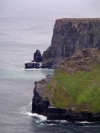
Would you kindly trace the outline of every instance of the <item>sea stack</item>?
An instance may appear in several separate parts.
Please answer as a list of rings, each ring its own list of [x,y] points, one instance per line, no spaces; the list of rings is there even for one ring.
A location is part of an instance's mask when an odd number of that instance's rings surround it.
[[[41,62],[42,60],[42,58],[40,50],[36,50],[35,54],[34,52],[34,57],[33,58],[34,62]]]
[[[42,58],[40,50],[36,50],[35,54],[34,52],[33,60],[30,62],[25,63],[25,69],[30,69],[34,68],[38,69],[41,68],[40,63],[42,62]]]

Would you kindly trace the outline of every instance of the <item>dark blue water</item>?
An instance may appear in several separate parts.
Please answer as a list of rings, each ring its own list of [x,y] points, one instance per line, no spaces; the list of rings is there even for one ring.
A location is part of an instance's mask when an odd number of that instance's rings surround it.
[[[52,132],[59,133],[100,133],[100,123],[87,123],[89,122],[77,123],[78,122],[73,123],[62,121],[50,121],[46,120],[46,117],[40,116],[36,114],[31,114],[31,103],[33,95],[34,81],[37,81],[43,78],[48,74],[53,74],[53,70],[44,69],[43,71],[42,69],[36,70],[37,69],[29,70],[24,70],[24,63],[33,59],[33,54],[37,48],[42,52],[48,48],[51,43],[51,41],[55,19],[61,18],[76,17],[100,17],[100,0],[86,0],[82,1],[78,0],[70,1],[72,0],[53,0],[49,1],[45,0],[22,0],[18,1],[12,0],[0,0],[0,133],[54,133]]]

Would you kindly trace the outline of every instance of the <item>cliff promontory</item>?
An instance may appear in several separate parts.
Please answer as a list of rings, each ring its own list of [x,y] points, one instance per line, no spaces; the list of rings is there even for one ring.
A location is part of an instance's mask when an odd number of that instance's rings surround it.
[[[54,64],[60,64],[62,59],[73,55],[74,53],[78,51],[82,51],[83,49],[90,48],[96,48],[100,49],[100,18],[69,18],[66,18],[62,19],[57,19],[54,27],[52,40],[51,45],[46,51],[45,50],[42,56],[44,62],[45,61],[54,61]]]
[[[34,94],[32,102],[32,113],[36,113],[41,114],[47,116],[47,119],[51,120],[53,119],[75,121],[100,121],[100,93],[100,51],[97,49],[86,49],[74,55],[63,60],[59,69],[56,69],[55,73],[53,77],[47,76],[47,78],[35,83]]]
[[[75,19],[77,18],[70,18],[66,19],[62,19],[56,20],[56,21],[53,34],[51,46],[43,53],[42,58],[43,62],[53,64],[51,65],[55,68],[55,72],[53,76],[48,76],[44,79],[40,80],[42,81],[35,82],[34,95],[32,101],[32,113],[38,113],[38,114],[47,116],[47,119],[52,120],[57,120],[80,121],[100,121],[100,19],[98,18],[81,19],[81,18]]]

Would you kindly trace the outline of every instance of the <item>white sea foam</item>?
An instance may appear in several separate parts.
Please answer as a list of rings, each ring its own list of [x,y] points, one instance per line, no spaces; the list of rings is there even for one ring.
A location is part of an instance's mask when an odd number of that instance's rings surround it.
[[[47,117],[40,115],[39,115],[35,113],[36,114],[29,113],[30,115],[40,118],[38,119],[45,121],[43,120],[47,120]]]
[[[33,68],[27,69],[23,68],[20,70],[28,71],[37,70],[37,71],[41,70],[45,70],[54,71],[54,69],[42,68]]]
[[[37,68],[39,69],[34,68],[28,69],[22,68],[21,70],[27,71],[38,70],[44,70],[41,68]]]
[[[35,113],[27,112],[23,111],[20,113],[26,115],[36,117],[41,120],[43,121],[47,120],[47,117],[40,115],[39,115]]]
[[[75,122],[78,123],[83,123],[81,124],[92,123],[87,121],[84,121],[80,122]]]
[[[48,124],[51,126],[55,125],[57,124],[50,123],[52,124]]]

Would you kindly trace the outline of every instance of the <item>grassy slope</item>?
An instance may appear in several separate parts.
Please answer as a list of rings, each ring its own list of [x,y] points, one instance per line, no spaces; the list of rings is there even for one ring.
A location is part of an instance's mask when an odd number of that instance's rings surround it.
[[[76,73],[72,74],[67,74],[63,71],[59,70],[56,70],[54,77],[50,83],[49,84],[44,95],[44,96],[48,96],[51,102],[58,108],[66,108],[71,109],[75,111],[81,111],[96,112],[100,112],[100,66],[98,65],[96,66],[95,66],[93,70],[87,72],[83,71],[77,71]]]

